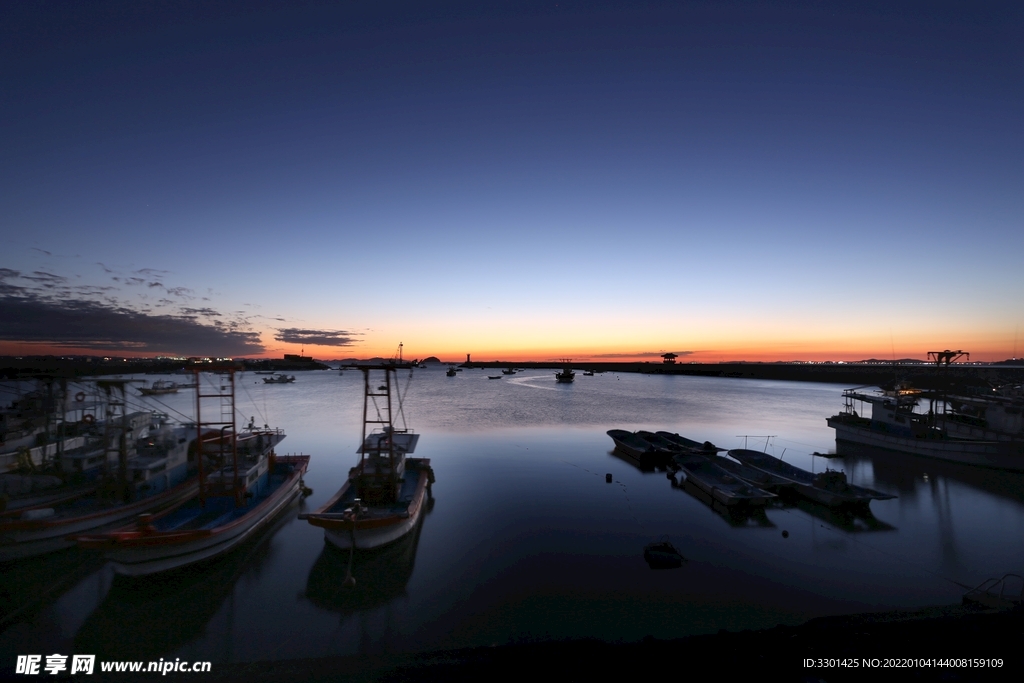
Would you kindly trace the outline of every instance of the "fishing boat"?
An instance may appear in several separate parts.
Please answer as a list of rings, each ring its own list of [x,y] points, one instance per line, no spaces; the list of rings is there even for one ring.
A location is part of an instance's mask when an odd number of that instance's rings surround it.
[[[146,396],[171,394],[179,392],[179,386],[175,382],[167,380],[158,380],[148,387],[143,386],[138,388],[139,394]]]
[[[517,373],[516,369],[512,368],[507,368],[509,369],[502,370],[502,374],[505,375],[513,375]]]
[[[241,431],[235,429],[234,366],[203,370],[212,380],[206,384],[200,382],[196,394],[196,459],[199,471],[197,491],[181,503],[157,512],[139,515],[134,525],[103,533],[79,535],[74,539],[82,549],[101,551],[119,575],[144,576],[177,569],[227,553],[265,527],[304,490],[302,478],[309,464],[309,455],[276,456],[274,448],[285,436],[281,430],[256,428],[253,424]]]
[[[862,446],[910,454],[964,464],[1024,472],[1024,397],[994,393],[989,396],[957,396],[930,394],[931,406],[925,414],[916,410],[923,396],[921,391],[904,391],[868,393],[859,388],[843,391],[844,406],[841,412],[826,419],[827,424],[835,430],[837,447]],[[869,405],[870,416],[864,415]]]
[[[73,535],[118,527],[136,516],[168,508],[185,500],[199,489],[195,463],[190,458],[190,437],[195,430],[185,425],[171,426],[164,415],[143,412],[125,413],[125,380],[102,380],[96,383],[107,394],[108,404],[102,432],[82,448],[61,452],[58,462],[64,484],[55,488],[52,498],[18,501],[0,512],[0,562],[36,556],[74,546]]]
[[[272,384],[276,384],[291,383],[295,381],[295,375],[290,376],[283,374],[278,374],[273,377],[266,377],[262,379],[264,383]]]
[[[665,431],[657,431],[656,435],[674,445],[677,449],[687,453],[706,455],[713,455],[726,449],[716,447],[715,445],[708,441],[700,442],[681,436],[676,433],[672,433]]]
[[[564,366],[563,370],[555,374],[556,382],[561,383],[570,383],[574,381],[575,373],[570,367],[571,359],[563,359]]]
[[[635,458],[642,458],[654,453],[657,449],[648,442],[632,432],[619,429],[613,429],[606,432],[609,437],[611,437],[615,445],[616,450]]]
[[[771,493],[756,487],[732,474],[702,455],[678,455],[674,460],[686,476],[686,480],[709,495],[716,501],[727,506],[745,505],[750,506],[762,506],[777,496]]]
[[[795,491],[814,501],[827,506],[834,507],[849,505],[867,505],[872,500],[889,500],[896,496],[849,484],[846,479],[845,473],[829,469],[815,474],[794,466],[768,454],[748,449],[735,449],[727,452],[729,456],[747,466],[790,481]]]
[[[640,432],[634,433],[619,429],[613,429],[606,432],[615,444],[615,451],[621,454],[633,459],[643,467],[654,467],[667,464],[677,451],[666,447],[658,447],[640,436]]]
[[[410,365],[392,362],[380,365],[362,366],[364,385],[362,439],[357,450],[359,460],[338,492],[317,511],[299,516],[311,524],[324,529],[326,541],[339,548],[364,550],[385,545],[404,537],[415,527],[427,503],[433,478],[429,459],[407,457],[414,452],[420,437],[406,426],[403,405],[403,393],[398,390],[397,371]]]
[[[457,376],[456,375],[457,370],[454,365],[449,365],[449,366],[446,372],[446,376],[451,377]]]
[[[792,489],[794,485],[791,480],[750,467],[736,461],[714,454],[708,454],[704,456],[711,462],[735,477],[763,490],[776,493],[784,489]]]

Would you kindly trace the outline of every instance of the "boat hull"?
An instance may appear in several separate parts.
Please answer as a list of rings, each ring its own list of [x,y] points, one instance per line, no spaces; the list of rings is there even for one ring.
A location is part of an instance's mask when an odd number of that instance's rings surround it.
[[[141,514],[154,512],[177,505],[197,494],[199,483],[196,477],[160,494],[134,502],[75,516],[61,517],[57,516],[32,520],[16,520],[0,523],[0,562],[18,559],[23,559],[61,550],[75,545],[74,536],[88,532],[98,532],[114,528]]]
[[[417,477],[414,491],[407,508],[393,513],[375,514],[353,519],[348,514],[327,512],[339,504],[350,492],[351,481],[347,482],[335,496],[317,512],[302,516],[312,525],[323,528],[327,542],[340,549],[371,549],[390,544],[402,538],[415,527],[423,511],[429,492],[431,473],[428,459],[408,459],[407,464],[407,476],[414,473]],[[414,472],[410,467],[414,462],[415,466]],[[375,512],[371,506],[370,513]]]
[[[180,532],[149,532],[128,530],[103,536],[79,537],[78,542],[82,548],[103,548],[105,558],[110,561],[116,573],[126,576],[144,576],[173,570],[227,553],[269,524],[299,496],[301,480],[309,463],[309,456],[277,456],[277,463],[292,465],[294,469],[275,491],[243,516],[225,525],[209,529]]]
[[[854,506],[866,506],[873,500],[886,500],[896,497],[891,495],[844,483],[839,490],[816,485],[817,477],[823,477],[823,472],[816,475],[783,462],[779,459],[759,452],[742,449],[729,450],[729,456],[749,467],[790,481],[794,491],[813,501],[829,507]]]
[[[776,496],[751,485],[737,478],[701,456],[680,456],[676,461],[684,473],[687,481],[719,503],[728,506],[763,506]]]
[[[837,442],[846,442],[857,445],[939,459],[964,464],[1016,471],[1024,471],[1024,444],[1011,441],[986,441],[920,438],[896,435],[864,425],[849,422],[837,417],[827,418],[827,424],[835,430]]]

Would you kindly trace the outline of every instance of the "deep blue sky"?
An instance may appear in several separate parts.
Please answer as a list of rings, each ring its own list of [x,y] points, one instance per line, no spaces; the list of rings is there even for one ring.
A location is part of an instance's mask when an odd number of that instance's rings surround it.
[[[878,354],[925,355],[923,346],[962,347],[1006,358],[1021,322],[1024,191],[1024,13],[1019,4],[869,3],[135,3],[9,3],[0,10],[0,126],[1,311],[14,321],[0,341],[57,341],[71,348],[116,348],[121,315],[138,352],[161,351],[155,328],[182,324],[176,352],[192,353],[222,332],[223,353],[292,350],[287,341],[333,341],[335,348],[314,348],[320,357],[389,352],[402,340],[418,355],[471,352],[550,356],[689,350],[704,358]]]

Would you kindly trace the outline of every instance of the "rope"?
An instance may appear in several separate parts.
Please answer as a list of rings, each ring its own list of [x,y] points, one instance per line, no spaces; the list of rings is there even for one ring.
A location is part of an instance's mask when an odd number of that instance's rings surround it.
[[[246,384],[244,382],[240,382],[241,385],[256,412],[260,415],[261,419],[265,425],[269,425],[269,421],[260,410],[254,399],[248,391]],[[245,417],[236,406],[236,410],[241,416],[244,422]]]

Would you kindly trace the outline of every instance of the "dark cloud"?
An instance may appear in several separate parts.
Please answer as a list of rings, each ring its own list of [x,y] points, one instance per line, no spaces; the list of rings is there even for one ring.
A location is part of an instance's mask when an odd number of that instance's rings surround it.
[[[222,314],[211,308],[182,308],[181,311],[185,316],[219,316]]]
[[[57,275],[42,271],[35,271],[30,275],[21,276],[25,279],[45,285],[51,286],[63,284],[67,282],[67,278]]]
[[[279,329],[275,340],[288,343],[342,347],[352,345],[357,342],[353,337],[358,335],[347,331],[319,330],[292,328]]]
[[[143,268],[138,270],[132,271],[136,274],[144,275],[148,276],[157,277],[170,274],[170,271],[148,268]]]
[[[33,247],[31,249],[35,251],[39,252],[48,256],[52,256],[52,253],[48,251],[41,249]]]
[[[657,352],[618,353],[600,354],[592,356],[595,358],[621,358],[644,357],[660,357],[667,352],[662,351]],[[693,354],[693,351],[676,351],[675,354],[680,357]]]
[[[265,350],[256,332],[233,329],[229,330],[201,323],[190,317],[152,314],[85,300],[50,301],[34,295],[22,296],[0,296],[0,340],[48,343],[67,348],[83,348],[109,352],[165,353],[183,355],[235,356],[261,353]]]

